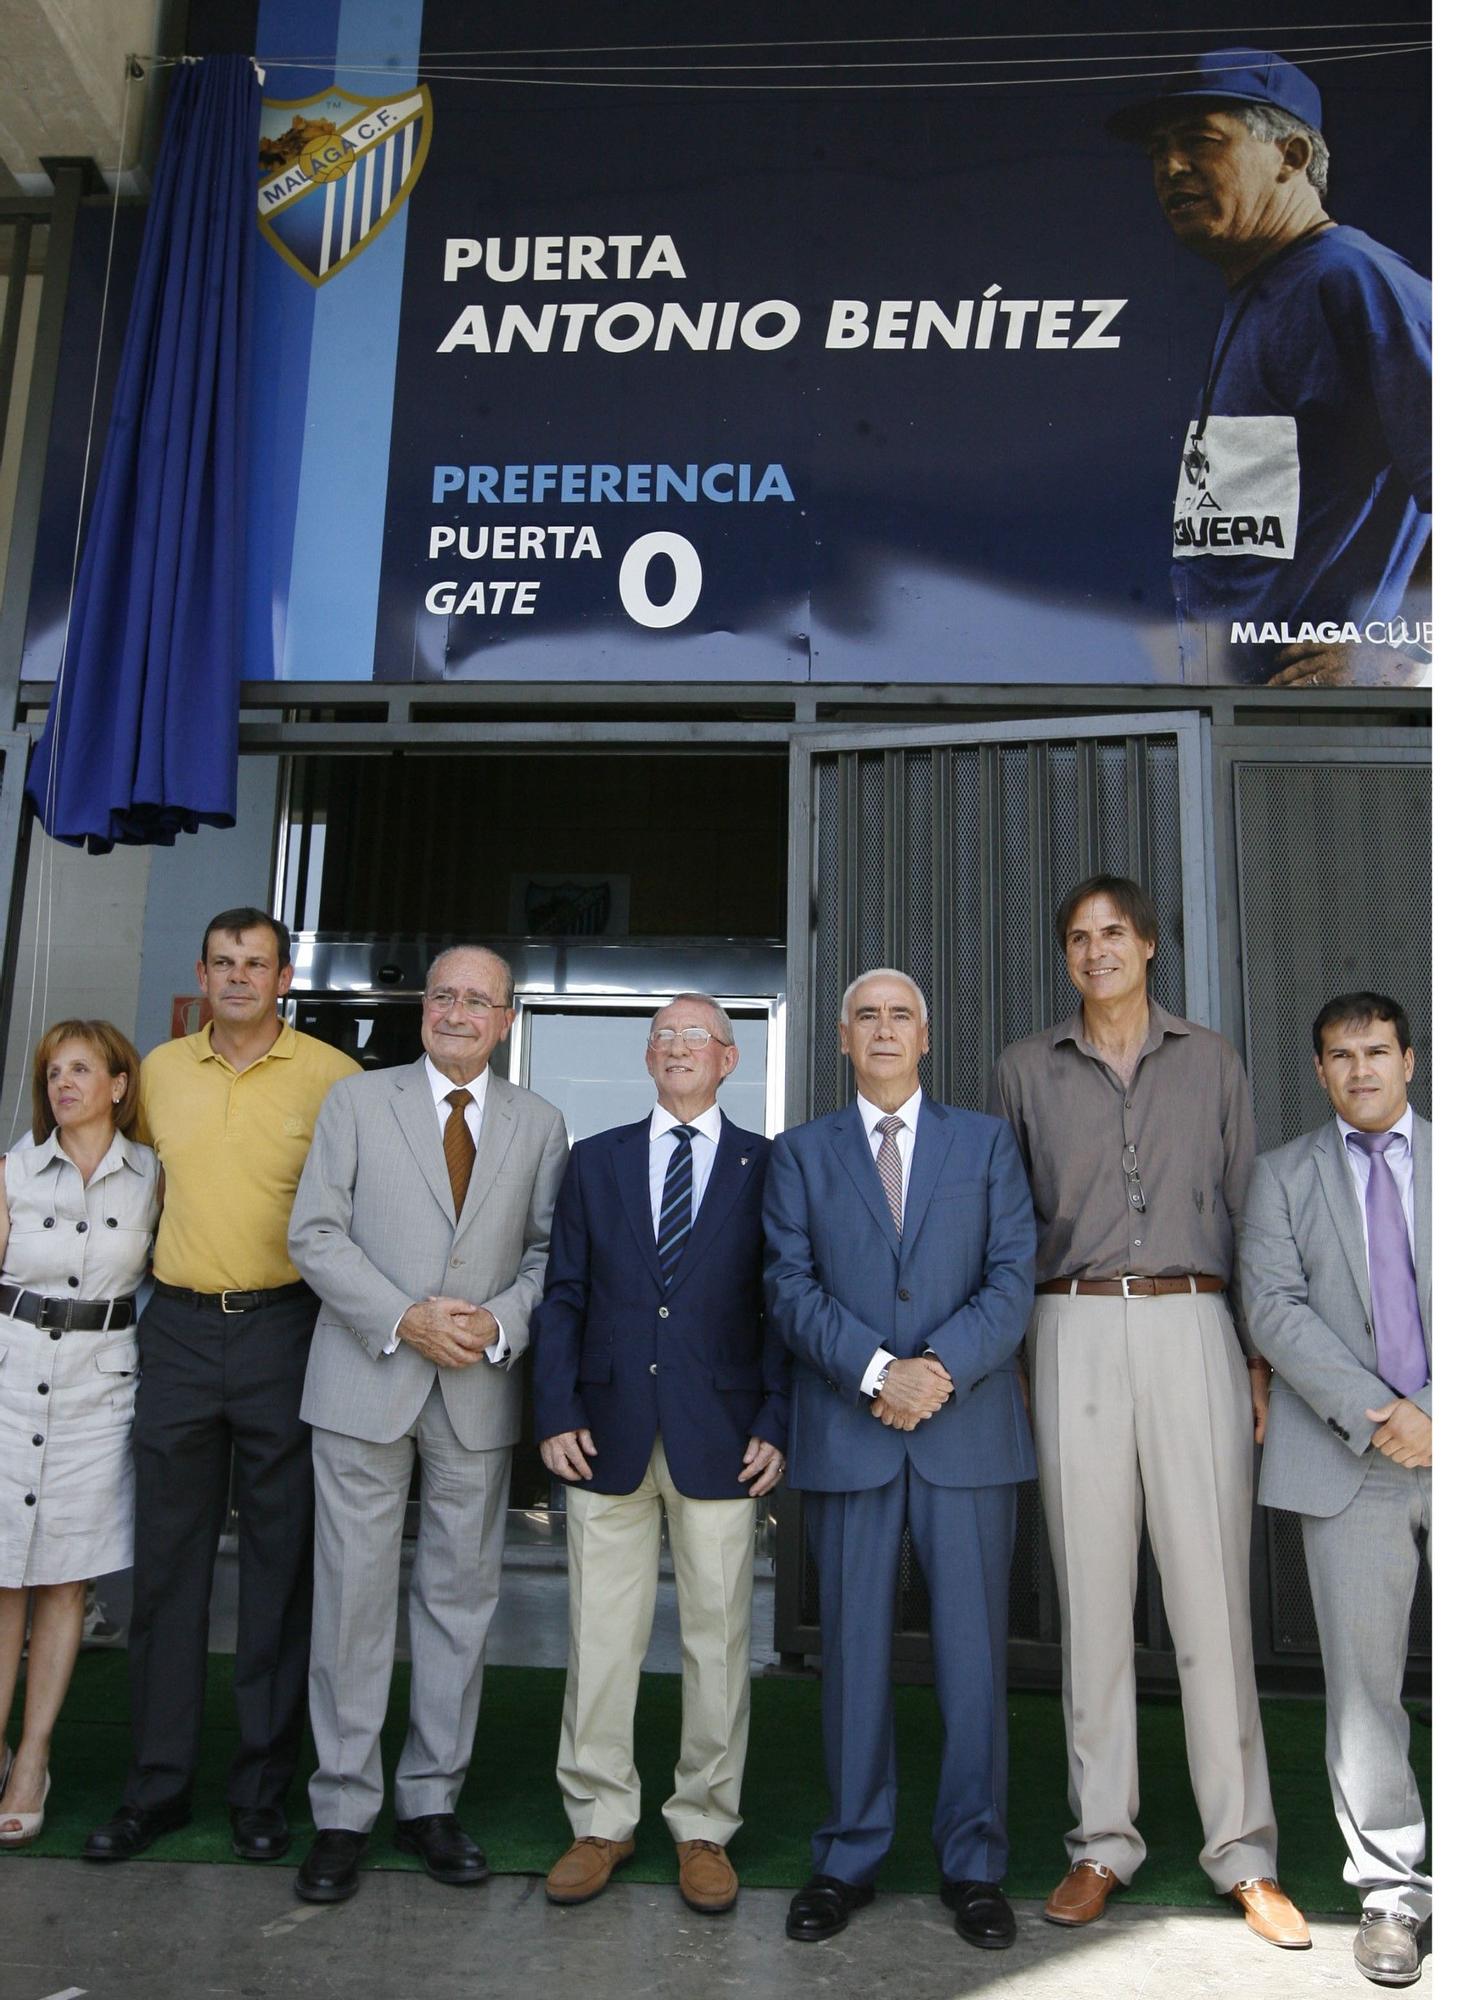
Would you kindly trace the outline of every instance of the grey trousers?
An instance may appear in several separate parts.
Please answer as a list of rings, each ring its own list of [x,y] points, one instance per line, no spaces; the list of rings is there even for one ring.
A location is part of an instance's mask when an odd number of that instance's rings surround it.
[[[420,1526],[408,1605],[412,1673],[409,1728],[395,1772],[394,1800],[397,1819],[453,1811],[470,1761],[479,1709],[487,1634],[499,1593],[511,1450],[468,1451],[456,1438],[437,1381],[410,1431],[385,1445],[315,1428],[313,1438],[316,1503],[314,1604],[309,1685],[310,1718],[320,1764],[308,1787],[314,1826],[368,1832],[384,1801],[380,1733],[385,1716],[395,1649],[401,1539],[411,1473],[417,1454],[421,1465]]]
[[[1136,1827],[1138,1789],[1133,1619],[1141,1522],[1146,1515],[1178,1665],[1190,1776],[1205,1835],[1199,1861],[1217,1890],[1276,1871],[1276,1833],[1253,1665],[1249,1594],[1254,1429],[1247,1371],[1222,1294],[1134,1299],[1039,1295],[1029,1331],[1036,1447],[1060,1605],[1070,1806],[1076,1823],[1065,1839],[1071,1862],[1096,1859],[1128,1883],[1147,1851]]]
[[[1403,1912],[1425,1922],[1432,1912],[1432,1878],[1423,1871],[1426,1834],[1422,1804],[1408,1758],[1410,1728],[1401,1698],[1411,1608],[1417,1580],[1421,1536],[1431,1562],[1432,1497],[1431,1469],[1401,1467],[1374,1450],[1362,1485],[1348,1506],[1332,1517],[1300,1516],[1326,1684],[1326,1759],[1334,1807],[1349,1852],[1343,1878],[1361,1892],[1365,1909]]]

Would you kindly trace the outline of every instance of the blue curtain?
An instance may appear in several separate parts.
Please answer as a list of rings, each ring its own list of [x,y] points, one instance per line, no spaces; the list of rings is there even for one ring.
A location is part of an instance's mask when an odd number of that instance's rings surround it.
[[[31,763],[26,792],[48,833],[102,853],[117,843],[172,843],[178,832],[235,820],[238,692],[243,646],[248,323],[251,306],[261,85],[248,57],[222,56],[183,66],[174,79],[111,416],[72,609],[63,673]]]

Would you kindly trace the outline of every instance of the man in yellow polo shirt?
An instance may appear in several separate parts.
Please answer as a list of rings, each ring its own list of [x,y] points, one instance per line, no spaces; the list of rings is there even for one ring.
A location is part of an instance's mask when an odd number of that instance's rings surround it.
[[[282,1023],[277,1006],[292,980],[291,934],[264,911],[247,906],[222,912],[208,924],[196,975],[213,1013],[210,1027],[154,1049],[142,1062],[140,1133],[159,1153],[167,1185],[154,1262],[156,1288],[139,1327],[141,1366],[135,1414],[136,1517],[130,1650],[132,1759],[118,1812],[86,1839],[85,1857],[97,1861],[128,1860],[189,1819],[201,1734],[213,1566],[235,1459],[239,1536],[239,1596],[234,1687],[240,1740],[227,1785],[234,1852],[244,1859],[276,1860],[290,1844],[283,1803],[293,1777],[305,1714],[312,1585],[313,1490],[309,1427],[300,1421],[301,1390],[318,1303],[287,1254],[291,1207],[320,1106],[331,1085],[359,1068],[349,1056]]]

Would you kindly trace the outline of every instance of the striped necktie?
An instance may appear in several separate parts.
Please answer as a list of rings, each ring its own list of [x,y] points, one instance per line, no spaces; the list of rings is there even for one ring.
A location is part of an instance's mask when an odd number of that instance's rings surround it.
[[[476,1150],[465,1116],[465,1107],[473,1100],[470,1090],[458,1088],[448,1092],[443,1100],[450,1108],[443,1132],[445,1158],[457,1219],[461,1213],[469,1183]]]
[[[665,1285],[670,1284],[692,1226],[692,1145],[696,1128],[681,1124],[670,1129],[677,1143],[668,1165],[663,1188],[657,1242],[660,1265]]]
[[[895,1135],[903,1129],[905,1121],[893,1115],[881,1118],[873,1128],[883,1138],[875,1161],[897,1235],[902,1232],[903,1182],[903,1170],[901,1156]]]

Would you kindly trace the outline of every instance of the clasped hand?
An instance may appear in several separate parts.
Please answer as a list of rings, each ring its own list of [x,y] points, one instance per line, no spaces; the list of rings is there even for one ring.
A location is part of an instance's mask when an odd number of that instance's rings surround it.
[[[501,1329],[490,1311],[462,1299],[433,1296],[411,1306],[399,1322],[400,1337],[438,1367],[457,1369],[480,1362],[488,1349],[495,1345]]]
[[[871,1405],[871,1414],[889,1427],[908,1432],[938,1411],[952,1394],[953,1383],[945,1368],[933,1355],[893,1360]]]
[[[1377,1408],[1365,1411],[1368,1419],[1379,1426],[1371,1440],[1372,1446],[1399,1464],[1410,1467],[1432,1467],[1432,1422],[1428,1415],[1407,1398],[1395,1398]]]

